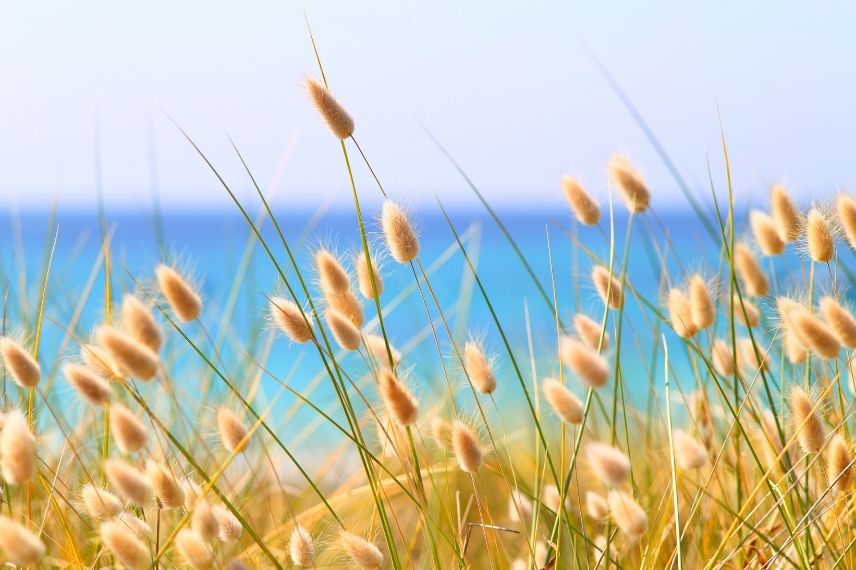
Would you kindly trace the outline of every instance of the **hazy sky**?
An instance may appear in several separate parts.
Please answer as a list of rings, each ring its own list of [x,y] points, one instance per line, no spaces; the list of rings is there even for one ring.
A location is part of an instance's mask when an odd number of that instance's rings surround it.
[[[682,203],[673,180],[584,52],[585,44],[607,65],[657,132],[687,179],[705,189],[707,155],[720,181],[722,164],[716,108],[721,110],[738,189],[745,196],[762,198],[767,182],[782,179],[804,194],[856,186],[853,152],[856,133],[856,42],[852,31],[856,8],[849,2],[516,2],[455,0],[359,2],[349,1],[153,1],[143,2],[5,2],[0,5],[0,205],[43,206],[56,196],[64,206],[94,204],[96,116],[100,116],[104,189],[110,207],[147,207],[151,185],[148,131],[153,133],[159,188],[165,205],[228,206],[223,190],[161,110],[168,112],[187,130],[240,193],[249,191],[224,132],[229,132],[264,185],[281,173],[278,203],[286,205],[350,200],[340,150],[308,105],[301,86],[302,76],[316,71],[302,13],[308,13],[334,91],[355,117],[358,137],[390,193],[414,204],[439,196],[465,205],[474,201],[462,181],[419,128],[418,120],[430,127],[495,202],[559,206],[558,178],[563,173],[577,174],[595,193],[605,194],[604,163],[613,151],[625,152],[643,170],[660,203]],[[357,178],[365,196],[377,195],[360,164]]]

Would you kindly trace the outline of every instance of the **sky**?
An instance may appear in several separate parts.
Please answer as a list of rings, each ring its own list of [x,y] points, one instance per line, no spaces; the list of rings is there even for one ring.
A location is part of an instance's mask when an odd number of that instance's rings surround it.
[[[724,186],[720,117],[729,149],[735,188],[744,200],[761,203],[771,182],[783,181],[807,201],[814,195],[856,186],[853,152],[856,129],[856,41],[852,33],[856,5],[844,2],[595,2],[401,1],[168,1],[126,2],[84,0],[79,2],[3,2],[0,12],[0,208],[43,208],[55,200],[64,208],[94,208],[99,165],[107,206],[127,209],[148,208],[155,187],[165,208],[229,208],[227,194],[168,117],[185,129],[241,197],[252,190],[226,134],[234,140],[261,185],[275,193],[274,202],[283,207],[349,204],[350,196],[341,150],[309,105],[301,84],[304,75],[317,73],[303,15],[308,16],[333,90],[355,118],[356,136],[391,197],[415,205],[440,200],[460,208],[476,204],[471,192],[419,125],[423,125],[440,140],[492,202],[505,207],[562,208],[559,177],[570,173],[602,199],[607,191],[604,165],[613,152],[625,154],[640,168],[661,208],[686,206],[673,178],[587,54],[596,54],[640,110],[686,179],[701,193],[709,192],[707,164],[721,190]],[[354,161],[359,192],[370,202],[379,196],[364,165]]]

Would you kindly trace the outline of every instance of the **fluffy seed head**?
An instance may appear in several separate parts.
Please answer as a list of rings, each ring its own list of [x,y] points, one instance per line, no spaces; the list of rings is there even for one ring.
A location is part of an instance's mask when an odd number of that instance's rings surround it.
[[[852,249],[856,249],[856,201],[850,195],[842,194],[837,197],[836,206],[839,222]]]
[[[221,542],[226,543],[233,543],[239,540],[243,532],[243,527],[237,517],[228,509],[224,505],[218,504],[213,507],[213,513],[219,526],[218,536]]]
[[[724,340],[716,339],[712,345],[711,358],[714,369],[721,375],[727,377],[733,375],[734,369],[734,360],[731,350]]]
[[[217,412],[217,425],[220,438],[225,448],[231,452],[241,452],[245,449],[247,444],[248,430],[236,414],[230,409],[226,407],[220,407]]]
[[[610,308],[617,309],[621,308],[623,301],[623,292],[622,287],[619,281],[615,276],[611,276],[608,269],[600,265],[596,265],[592,271],[592,280],[595,287],[603,302],[607,304]]]
[[[289,555],[293,564],[298,567],[309,567],[313,564],[315,555],[315,549],[312,537],[308,530],[299,524],[293,529],[289,539]]]
[[[584,343],[590,348],[597,350],[601,341],[601,325],[593,319],[582,313],[577,313],[573,319],[573,325],[577,334]],[[603,331],[602,349],[606,349],[609,345],[609,334]]]
[[[484,394],[490,394],[495,391],[497,385],[490,360],[486,356],[480,343],[473,340],[465,342],[464,351],[464,366],[468,377],[477,391]]]
[[[40,367],[38,363],[29,352],[24,349],[19,343],[8,337],[2,337],[0,340],[0,354],[5,368],[19,386],[26,388],[31,388],[36,386],[40,378]]]
[[[781,184],[773,185],[771,192],[771,209],[777,232],[781,240],[786,243],[790,243],[798,239],[801,232],[801,226],[800,213],[785,188]]]
[[[321,248],[315,253],[315,261],[319,278],[319,284],[321,289],[325,294],[332,293],[342,293],[350,290],[350,279],[345,269],[341,263],[329,250]]]
[[[107,459],[104,464],[105,475],[112,486],[116,488],[120,495],[128,501],[139,506],[144,506],[149,499],[152,493],[152,489],[149,480],[143,472],[127,463],[119,459]]]
[[[586,511],[590,517],[596,521],[602,521],[609,515],[609,508],[606,499],[599,494],[592,491],[586,491],[585,498]]]
[[[706,463],[708,458],[707,453],[703,445],[685,432],[680,430],[675,430],[672,435],[674,446],[675,458],[679,467],[684,470],[690,470],[702,468]]]
[[[449,450],[453,449],[452,444],[453,428],[451,423],[438,416],[433,416],[431,423],[431,430],[432,436],[436,441],[438,445],[444,449]]]
[[[758,326],[760,322],[760,311],[756,305],[751,302],[745,297],[741,297],[735,294],[733,297],[733,309],[735,320],[745,326],[750,328]]]
[[[213,568],[214,556],[211,546],[197,533],[191,529],[184,529],[179,531],[175,538],[175,545],[177,550],[188,565],[195,570],[208,570]]]
[[[819,415],[815,410],[815,406],[807,392],[800,387],[795,386],[791,389],[789,398],[793,419],[793,425],[798,437],[799,444],[806,453],[816,453],[822,448],[825,436],[825,429]]]
[[[331,93],[328,88],[311,77],[307,77],[304,81],[306,91],[313,105],[333,134],[339,139],[344,139],[350,137],[354,130],[354,122],[352,118],[345,109],[335,98]]]
[[[102,377],[92,370],[84,366],[73,363],[67,363],[62,368],[64,375],[68,381],[78,393],[84,399],[93,406],[98,406],[106,404],[110,398],[110,387],[108,382]]]
[[[339,293],[329,293],[325,295],[325,300],[330,308],[337,311],[349,319],[354,326],[358,328],[361,327],[364,321],[364,317],[361,305],[356,296],[350,290]]]
[[[148,440],[147,432],[145,427],[141,420],[134,415],[127,407],[120,403],[115,402],[110,405],[110,429],[118,447],[124,453],[133,453],[145,447]]]
[[[826,296],[819,301],[819,307],[824,319],[840,342],[840,343],[849,348],[856,348],[856,320],[848,309],[837,301],[834,297]]]
[[[360,568],[369,569],[373,569],[380,568],[383,562],[383,556],[380,550],[372,543],[356,535],[343,530],[340,534],[340,540],[344,551],[351,563]]]
[[[375,256],[371,256],[371,270],[364,251],[357,256],[355,265],[358,279],[359,290],[366,299],[375,299],[381,295],[383,291],[383,281],[377,264],[377,260]],[[372,282],[372,274],[374,277],[374,286]]]
[[[14,409],[6,412],[0,434],[0,471],[5,482],[12,485],[19,485],[31,480],[35,473],[36,455],[36,439],[31,431],[26,417],[21,411]]]
[[[115,521],[138,537],[145,539],[146,538],[152,535],[152,528],[147,523],[136,516],[132,512],[125,510],[116,517]]]
[[[827,466],[829,486],[840,492],[846,492],[853,480],[854,472],[852,465],[851,466],[852,457],[849,444],[842,434],[836,434],[832,439],[829,444],[827,452]]]
[[[581,424],[583,416],[583,406],[580,400],[567,388],[558,381],[552,378],[546,378],[542,384],[542,389],[545,397],[550,406],[563,422],[574,424]]]
[[[769,284],[754,255],[749,248],[742,244],[736,244],[734,254],[734,261],[735,269],[741,281],[745,294],[752,296],[763,296],[767,294],[769,290]]]
[[[419,408],[418,402],[413,396],[404,384],[401,383],[389,369],[384,368],[379,372],[378,379],[378,388],[388,413],[395,422],[402,426],[412,425],[416,421]]]
[[[151,348],[127,334],[113,327],[103,325],[96,328],[95,333],[95,339],[98,345],[103,348],[110,360],[123,375],[130,375],[144,381],[148,381],[154,378],[157,373],[159,362],[158,355]]]
[[[616,489],[609,492],[608,497],[608,502],[611,515],[617,526],[626,534],[632,537],[638,537],[646,532],[648,525],[648,518],[641,506],[630,496],[622,491]]]
[[[418,238],[414,229],[406,213],[401,207],[389,200],[385,200],[382,208],[381,223],[386,242],[392,257],[400,263],[408,263],[417,257],[420,249]]]
[[[387,349],[386,342],[382,336],[375,334],[366,334],[364,338],[364,343],[369,352],[373,355],[376,361],[380,364],[384,366],[389,364],[389,356]],[[390,352],[392,353],[393,365],[397,366],[401,359],[401,354],[390,342]]]
[[[175,314],[184,322],[191,322],[200,316],[202,308],[202,301],[200,296],[189,282],[173,268],[160,263],[155,270],[157,282],[161,292],[167,300]]]
[[[689,285],[689,295],[692,323],[698,329],[703,329],[708,327],[714,323],[716,316],[714,306],[708,286],[700,274],[695,274],[690,278]]]
[[[608,162],[607,169],[610,182],[617,187],[624,202],[630,212],[642,212],[649,208],[650,200],[650,193],[641,176],[624,156],[613,155]]]
[[[600,209],[597,203],[582,187],[577,180],[569,176],[562,176],[561,183],[565,197],[571,209],[579,222],[585,225],[592,225],[597,224],[600,218]]]
[[[361,341],[361,336],[360,331],[347,316],[332,308],[328,308],[325,312],[325,316],[328,326],[337,342],[343,350],[353,351],[359,348]]]
[[[81,501],[88,514],[94,519],[103,521],[111,519],[119,515],[122,510],[123,506],[119,499],[114,495],[105,489],[90,484],[86,484],[82,489],[81,494]]]
[[[783,331],[783,343],[786,357],[791,364],[801,364],[805,362],[808,356],[808,352],[806,347],[801,340],[798,334],[791,328],[786,326]]]
[[[738,345],[743,366],[746,366],[745,373],[753,373],[760,370],[766,370],[769,366],[769,355],[765,348],[750,338],[749,337],[738,339]]]
[[[106,522],[101,525],[100,532],[101,540],[115,557],[124,565],[133,570],[143,569],[149,566],[151,562],[151,557],[148,549],[144,543],[120,523],[116,522]]]
[[[609,445],[597,442],[589,443],[586,449],[586,454],[589,466],[597,477],[606,485],[614,487],[623,483],[627,478],[630,472],[630,462],[626,455],[618,449]]]
[[[146,471],[155,496],[164,509],[176,509],[184,506],[184,495],[183,490],[178,481],[169,468],[162,464],[152,460],[148,460],[146,464]]]
[[[606,384],[609,374],[609,366],[605,358],[578,340],[571,337],[563,337],[560,347],[560,356],[563,363],[589,387],[600,388]]]
[[[797,305],[790,310],[787,320],[801,341],[819,357],[825,360],[833,359],[837,356],[840,349],[840,344],[832,329],[803,307]]]
[[[474,473],[478,470],[482,463],[483,455],[480,445],[476,436],[470,427],[466,424],[456,419],[452,424],[452,432],[451,441],[453,450],[460,468],[464,471],[470,473]]]
[[[149,307],[134,295],[125,295],[121,309],[121,319],[122,327],[126,333],[155,352],[159,350],[163,342],[162,333]]]
[[[6,560],[17,566],[23,567],[37,564],[45,552],[45,546],[37,535],[22,525],[5,516],[0,515],[0,547]]]
[[[754,209],[750,214],[750,224],[757,244],[764,255],[771,256],[779,255],[784,252],[785,243],[781,238],[774,220],[768,214]]]
[[[215,515],[213,509],[208,501],[204,499],[198,499],[195,503],[191,517],[191,528],[208,543],[217,537],[220,530],[219,520]]]
[[[683,338],[691,338],[698,330],[693,321],[692,316],[692,312],[689,298],[683,290],[676,288],[669,290],[668,301],[668,311],[673,329],[677,335]]]
[[[201,486],[192,479],[190,478],[185,478],[180,483],[185,499],[185,509],[189,511],[193,510],[196,502],[202,498],[203,494]]]
[[[809,255],[814,261],[821,262],[827,262],[831,260],[834,254],[834,237],[829,223],[826,217],[818,210],[813,208],[809,213],[806,224],[806,239]]]
[[[101,376],[110,380],[122,380],[122,374],[114,364],[107,353],[103,349],[96,345],[92,344],[82,344],[80,348],[80,356],[85,365]]]
[[[304,313],[297,304],[283,297],[272,297],[269,302],[269,308],[271,317],[279,329],[293,342],[302,343],[307,342],[313,338],[311,323],[309,316]]]

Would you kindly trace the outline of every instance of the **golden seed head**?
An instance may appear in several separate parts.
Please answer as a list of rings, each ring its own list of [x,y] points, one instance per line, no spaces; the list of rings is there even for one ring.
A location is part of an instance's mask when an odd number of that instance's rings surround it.
[[[220,531],[219,519],[215,516],[213,509],[208,501],[203,499],[196,500],[192,511],[191,520],[191,528],[199,534],[206,542],[210,542],[217,536]]]
[[[616,489],[610,491],[608,495],[608,503],[611,515],[619,529],[630,537],[638,537],[642,535],[647,531],[648,523],[648,518],[641,506],[630,496],[622,491]]]
[[[680,430],[675,430],[672,435],[673,439],[675,458],[678,466],[684,470],[692,470],[701,468],[706,464],[708,459],[707,452],[703,445],[685,432]]]
[[[808,214],[806,225],[806,241],[809,255],[812,260],[819,262],[827,262],[831,260],[834,254],[834,238],[831,227],[825,215],[814,207]]]
[[[380,370],[378,377],[378,388],[388,413],[395,422],[402,426],[412,425],[417,419],[419,408],[418,402],[403,383],[397,379],[393,373],[387,367]]]
[[[392,257],[400,263],[408,263],[418,256],[420,247],[417,235],[406,213],[401,207],[387,199],[382,206],[381,224],[387,245]]]
[[[850,446],[845,437],[840,434],[836,434],[830,441],[827,452],[827,467],[829,486],[840,492],[846,492],[853,480],[854,476],[854,470],[851,464],[853,459],[851,453]]]
[[[248,430],[238,416],[230,409],[226,407],[220,407],[217,411],[217,425],[221,441],[226,449],[231,452],[240,452],[244,451],[248,443]]]
[[[185,498],[185,509],[189,511],[193,510],[194,506],[198,500],[199,500],[203,497],[202,487],[192,479],[188,477],[184,479],[180,482]]]
[[[698,330],[693,321],[692,316],[692,312],[689,298],[683,290],[677,288],[673,288],[669,291],[667,307],[670,319],[673,329],[678,336],[687,339],[692,337]]]
[[[2,432],[0,432],[0,471],[5,482],[12,485],[19,485],[30,481],[35,474],[36,460],[36,439],[31,430],[27,418],[20,410],[13,409],[6,412],[3,421]]]
[[[613,155],[608,162],[607,169],[609,179],[612,184],[617,187],[624,202],[630,212],[642,212],[648,209],[650,202],[650,192],[641,176],[625,157]]]
[[[380,550],[372,543],[356,535],[346,531],[341,531],[340,536],[340,540],[344,551],[351,563],[360,568],[369,569],[373,569],[380,568],[383,563],[383,556]]]
[[[200,316],[202,308],[202,299],[188,280],[171,267],[161,264],[156,267],[155,272],[159,288],[162,293],[179,319],[185,322],[193,321]]]
[[[106,351],[94,344],[82,344],[80,348],[80,356],[82,361],[91,369],[104,378],[111,380],[122,380],[122,374],[113,363]]]
[[[147,523],[136,516],[130,510],[124,510],[116,517],[115,521],[138,537],[145,539],[152,535],[152,528]]]
[[[840,344],[831,328],[802,306],[796,305],[789,311],[787,319],[788,325],[793,327],[793,331],[797,334],[800,340],[817,356],[825,360],[836,358],[840,349]]]
[[[738,346],[740,351],[741,363],[745,368],[744,372],[747,374],[753,374],[760,370],[767,370],[769,366],[769,351],[765,350],[765,347],[759,344],[751,338],[746,337],[738,339]]]
[[[698,329],[703,329],[712,325],[716,319],[714,304],[707,284],[700,274],[695,274],[690,278],[689,285],[689,295],[692,323]]]
[[[464,350],[464,365],[466,373],[470,381],[476,390],[483,394],[490,394],[494,392],[497,385],[491,362],[485,354],[481,344],[478,341],[470,340],[465,343]]]
[[[327,87],[317,81],[311,77],[306,77],[304,81],[306,91],[313,105],[333,134],[339,139],[345,139],[352,135],[354,128],[354,122],[352,118],[341,104],[336,100]]]
[[[134,295],[125,295],[121,309],[121,319],[122,327],[126,333],[155,352],[159,350],[163,342],[162,333],[149,307]]]
[[[271,317],[273,321],[282,332],[291,340],[298,343],[303,343],[307,342],[313,338],[311,323],[309,316],[295,303],[283,297],[272,297],[269,302],[269,308]]]
[[[297,523],[290,536],[289,541],[289,555],[292,562],[295,566],[303,568],[312,566],[314,562],[315,550],[313,539],[308,530]]]
[[[361,341],[361,335],[360,331],[353,323],[350,319],[335,309],[328,308],[325,313],[325,317],[328,325],[336,341],[344,350],[353,351],[359,348]]]
[[[550,406],[563,422],[574,424],[579,424],[582,422],[584,409],[581,401],[566,387],[557,380],[552,378],[546,378],[542,384],[542,388],[545,398]]]
[[[621,485],[627,479],[631,468],[629,460],[625,454],[618,449],[609,445],[597,442],[587,444],[586,455],[589,467],[603,484],[614,487]]]
[[[783,331],[783,343],[786,357],[791,364],[803,364],[807,359],[808,351],[796,332],[790,327],[786,326]]]
[[[111,362],[120,370],[122,375],[129,375],[148,382],[156,376],[159,364],[159,359],[156,353],[146,345],[129,335],[113,327],[103,325],[96,328],[95,333],[96,342],[107,354]]]
[[[364,317],[361,305],[356,296],[350,290],[339,293],[329,293],[325,294],[325,299],[329,307],[337,311],[349,319],[354,326],[358,328],[361,327],[364,321]]]
[[[734,371],[734,359],[730,347],[722,339],[716,339],[712,346],[711,355],[712,363],[716,372],[725,377],[729,377],[733,375]]]
[[[243,527],[237,517],[227,508],[221,504],[213,506],[213,513],[219,527],[219,531],[217,535],[221,542],[228,544],[236,542],[239,540],[243,532]]]
[[[341,262],[329,251],[322,248],[317,251],[315,255],[315,260],[319,278],[319,284],[322,291],[325,295],[329,293],[342,293],[350,291],[350,279],[348,274]]]
[[[593,319],[582,313],[578,313],[573,318],[573,325],[577,334],[584,343],[590,348],[597,350],[600,348],[604,350],[609,347],[609,334],[603,330],[603,338],[601,342],[601,325]],[[603,346],[599,347],[600,343]]]
[[[188,565],[195,570],[209,570],[213,568],[214,556],[211,546],[196,532],[191,529],[186,528],[179,531],[175,538],[175,545],[177,550]]]
[[[476,436],[470,427],[466,424],[456,419],[452,424],[452,432],[451,441],[453,450],[460,468],[467,473],[475,473],[481,465],[483,458],[483,452]]]
[[[742,244],[736,244],[734,254],[734,261],[735,269],[740,279],[743,286],[743,293],[752,296],[766,296],[769,290],[769,284],[754,255],[749,248]]]
[[[773,218],[764,212],[755,210],[750,213],[750,224],[757,244],[764,255],[771,256],[777,256],[784,252],[785,243],[781,238]]]
[[[735,320],[747,327],[752,328],[758,326],[760,322],[761,313],[757,306],[750,301],[745,297],[741,297],[736,294],[733,297],[733,308]]]
[[[100,536],[102,541],[109,550],[124,566],[134,570],[141,570],[148,567],[151,563],[151,556],[147,547],[141,540],[119,522],[104,522],[100,528]]]
[[[579,222],[585,225],[594,225],[598,223],[601,214],[600,209],[597,203],[582,187],[576,179],[568,176],[564,176],[560,179],[566,200]]]
[[[799,444],[806,453],[816,453],[822,448],[825,437],[825,429],[813,402],[806,391],[800,387],[795,386],[791,389],[789,398],[793,419],[794,430],[797,434]]]
[[[585,495],[585,501],[586,511],[591,518],[596,521],[604,521],[609,514],[609,508],[606,499],[599,494],[592,491],[587,491]]]
[[[110,425],[111,433],[117,445],[122,452],[127,454],[136,452],[145,447],[148,441],[148,436],[145,426],[140,419],[130,411],[127,407],[120,403],[115,402],[110,405]]]
[[[386,341],[383,336],[375,334],[366,334],[364,338],[364,343],[369,352],[380,365],[385,366],[389,364],[389,355],[387,351]],[[392,354],[393,365],[397,366],[401,359],[401,353],[390,343],[389,349]]]
[[[440,417],[434,416],[431,422],[431,430],[432,436],[441,448],[452,451],[452,439],[453,431],[452,424]]]
[[[29,352],[24,349],[19,343],[8,337],[2,337],[0,340],[0,354],[5,368],[19,386],[26,388],[30,388],[34,387],[38,384],[40,377],[40,367],[38,363]]]
[[[837,197],[836,206],[839,223],[852,249],[856,249],[856,201],[850,195],[842,194]]]
[[[620,309],[623,303],[623,290],[619,281],[615,276],[611,276],[608,269],[600,265],[596,265],[592,271],[592,280],[599,295],[605,304],[614,309]]]
[[[17,566],[24,567],[37,564],[45,553],[45,546],[37,535],[24,526],[3,515],[0,515],[0,548],[5,556],[4,560]]]
[[[94,519],[103,521],[112,519],[120,514],[124,506],[117,497],[105,489],[90,484],[86,484],[82,489],[81,494],[81,501],[88,514]]]
[[[786,243],[790,243],[798,239],[802,230],[802,225],[799,211],[786,190],[780,183],[772,187],[771,194],[771,209],[777,232],[781,240]]]
[[[151,496],[152,492],[151,484],[146,476],[143,472],[124,461],[119,459],[107,459],[104,463],[104,469],[107,479],[113,487],[115,487],[121,496],[126,500],[139,506],[144,506]]]
[[[376,299],[383,293],[383,282],[381,274],[378,267],[378,262],[376,256],[371,256],[371,269],[364,251],[359,253],[355,262],[359,288],[362,295],[367,299]],[[374,282],[371,281],[373,276]]]
[[[78,393],[84,399],[93,406],[98,406],[106,404],[110,398],[110,385],[105,379],[92,370],[84,366],[73,363],[67,363],[62,368],[64,375],[68,381]]]
[[[595,388],[601,388],[606,384],[609,374],[609,366],[605,358],[576,339],[567,336],[562,338],[560,348],[560,356],[562,363],[566,366],[588,386]]]
[[[184,495],[183,490],[178,481],[168,467],[152,460],[146,461],[146,472],[155,496],[163,509],[178,509],[184,505]]]
[[[819,305],[820,311],[824,319],[840,342],[840,343],[849,348],[856,348],[856,321],[849,309],[840,303],[834,297],[826,296],[820,299]]]

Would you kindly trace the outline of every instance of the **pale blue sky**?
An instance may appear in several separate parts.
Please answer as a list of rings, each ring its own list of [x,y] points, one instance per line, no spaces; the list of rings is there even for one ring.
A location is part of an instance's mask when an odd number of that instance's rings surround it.
[[[431,2],[154,1],[144,2],[6,2],[0,9],[0,205],[39,206],[58,196],[63,207],[94,204],[94,127],[97,108],[100,115],[105,193],[110,207],[148,206],[150,184],[146,136],[148,116],[154,126],[161,194],[166,205],[229,206],[213,178],[159,110],[165,109],[190,132],[239,190],[246,191],[246,182],[223,134],[228,129],[263,183],[272,179],[287,148],[293,147],[277,201],[282,204],[314,204],[327,199],[347,203],[346,179],[338,148],[309,107],[300,85],[303,74],[316,72],[303,21],[303,9],[309,14],[334,91],[355,116],[359,138],[391,193],[415,204],[437,195],[450,202],[473,203],[467,188],[418,128],[417,119],[430,126],[494,202],[558,207],[560,174],[577,174],[595,193],[605,193],[604,163],[612,151],[626,152],[643,171],[661,204],[681,202],[674,183],[644,138],[583,52],[583,43],[600,56],[645,115],[690,181],[706,184],[705,156],[721,169],[716,104],[721,110],[733,160],[735,183],[744,196],[762,198],[768,181],[783,179],[805,195],[856,185],[853,151],[856,134],[856,43],[852,30],[856,9],[847,2],[517,2],[437,0]],[[362,168],[357,175],[366,196],[376,195]]]

